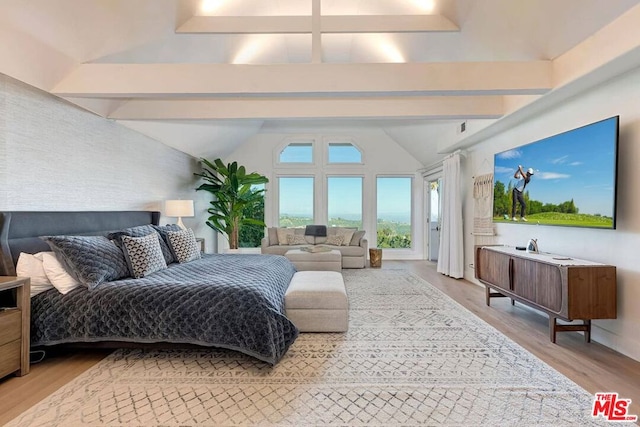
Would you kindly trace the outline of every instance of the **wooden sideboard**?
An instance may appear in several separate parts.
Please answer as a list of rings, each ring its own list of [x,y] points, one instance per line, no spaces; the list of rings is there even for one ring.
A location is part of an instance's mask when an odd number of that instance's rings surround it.
[[[0,378],[13,373],[19,376],[28,374],[30,367],[30,278],[0,276],[0,292],[15,291],[16,295],[16,303],[9,307],[4,307],[0,312]]]
[[[556,343],[556,332],[569,331],[584,331],[585,340],[590,343],[591,319],[613,319],[617,317],[616,290],[616,268],[612,266],[545,253],[535,254],[504,246],[476,246],[475,251],[475,277],[486,286],[486,304],[490,306],[490,299],[496,297],[509,297],[513,305],[517,301],[547,313],[549,317],[550,340]],[[582,320],[582,324],[557,325],[557,318],[566,321]]]

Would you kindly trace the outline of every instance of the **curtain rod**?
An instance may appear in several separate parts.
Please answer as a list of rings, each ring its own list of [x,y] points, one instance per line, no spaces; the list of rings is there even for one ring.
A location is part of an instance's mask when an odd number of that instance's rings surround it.
[[[464,156],[464,154],[459,148],[452,153],[448,154],[449,155],[445,156],[443,160],[449,159],[450,158],[457,154]]]

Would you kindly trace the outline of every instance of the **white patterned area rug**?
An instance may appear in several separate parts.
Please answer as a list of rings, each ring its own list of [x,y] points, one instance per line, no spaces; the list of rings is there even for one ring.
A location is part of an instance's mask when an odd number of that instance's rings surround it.
[[[584,426],[609,424],[591,416],[592,396],[423,280],[403,270],[365,270],[344,271],[350,302],[350,328],[347,334],[301,334],[282,361],[275,368],[235,352],[211,350],[119,350],[11,422],[10,426],[234,426],[238,425],[435,426]]]

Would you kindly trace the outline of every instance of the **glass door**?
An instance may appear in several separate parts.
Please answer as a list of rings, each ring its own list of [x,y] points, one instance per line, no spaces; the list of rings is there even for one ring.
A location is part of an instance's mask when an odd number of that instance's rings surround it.
[[[437,261],[438,259],[440,237],[441,221],[441,194],[442,178],[438,178],[434,180],[428,181],[428,187],[427,210],[428,250],[427,259],[431,261]]]

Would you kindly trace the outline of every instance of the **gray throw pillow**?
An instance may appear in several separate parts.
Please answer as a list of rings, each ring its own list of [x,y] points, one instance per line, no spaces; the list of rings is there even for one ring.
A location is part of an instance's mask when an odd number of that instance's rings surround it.
[[[103,282],[115,280],[129,276],[129,272],[123,251],[106,237],[102,236],[48,236],[43,238],[55,253],[67,271],[79,281],[91,289]]]
[[[166,232],[169,240],[170,247],[176,260],[180,263],[184,263],[199,259],[201,258],[200,249],[192,229],[185,229],[187,230],[173,231]]]
[[[157,234],[154,232],[146,236],[138,237],[122,236],[122,240],[125,258],[132,276],[135,278],[142,278],[154,272],[168,268],[164,259]]]
[[[167,224],[166,226],[160,226],[152,225],[153,229],[160,234],[161,238],[161,247],[163,255],[167,264],[177,262],[170,248],[168,239],[167,232],[172,231],[179,231],[182,229],[176,224]]]

